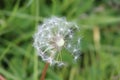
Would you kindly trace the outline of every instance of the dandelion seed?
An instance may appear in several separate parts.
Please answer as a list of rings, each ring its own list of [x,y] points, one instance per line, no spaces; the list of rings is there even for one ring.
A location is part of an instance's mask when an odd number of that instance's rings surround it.
[[[76,47],[73,51],[73,53],[77,52],[77,51]]]
[[[51,65],[58,64],[58,66],[60,66],[65,65],[64,60],[63,62],[60,56],[63,54],[60,51],[64,48],[65,48],[73,55],[74,59],[77,59],[79,57],[79,53],[77,52],[81,49],[79,47],[75,47],[80,44],[80,38],[76,38],[77,40],[78,41],[74,40],[75,35],[74,34],[75,31],[72,30],[72,28],[76,28],[77,29],[77,31],[79,31],[78,28],[79,30],[78,26],[76,27],[76,24],[72,23],[74,22],[69,22],[64,18],[52,17],[48,19],[46,19],[44,20],[42,25],[38,26],[38,30],[36,32],[34,36],[34,42],[33,44],[37,51],[39,56],[41,56],[42,60],[47,62],[51,64]]]
[[[78,58],[78,56],[75,56],[74,58],[75,62]]]
[[[58,67],[60,67],[66,64],[62,62],[58,64]]]
[[[80,43],[81,39],[79,37],[78,41],[78,45]]]
[[[71,46],[72,45],[68,44],[67,47],[70,48]]]
[[[71,34],[68,36],[71,38],[73,38],[73,35]]]

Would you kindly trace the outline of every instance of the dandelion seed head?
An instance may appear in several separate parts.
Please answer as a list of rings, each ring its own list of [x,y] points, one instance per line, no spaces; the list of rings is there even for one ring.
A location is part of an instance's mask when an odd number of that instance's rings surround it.
[[[61,66],[65,64],[63,61],[59,61],[57,58],[58,55],[62,55],[58,53],[62,50],[62,48],[68,49],[67,50],[75,57],[73,58],[77,59],[79,54],[78,50],[79,52],[79,47],[77,46],[80,42],[80,38],[76,38],[74,40],[75,35],[74,34],[74,28],[76,28],[76,30],[80,30],[77,28],[79,28],[76,24],[72,22],[68,22],[65,18],[52,17],[44,20],[42,25],[39,25],[35,34],[34,35],[34,41],[33,45],[36,49],[37,52],[40,57],[41,55],[42,60],[50,63],[51,65],[58,64],[58,66]],[[75,40],[77,39],[77,41]]]

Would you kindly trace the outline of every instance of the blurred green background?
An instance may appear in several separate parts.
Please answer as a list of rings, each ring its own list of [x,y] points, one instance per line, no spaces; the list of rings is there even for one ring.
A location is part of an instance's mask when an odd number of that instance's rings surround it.
[[[47,70],[46,80],[120,80],[120,0],[0,0],[0,74],[4,76],[7,80],[39,80],[41,75],[42,70],[45,64],[41,59],[40,57],[36,56],[36,53],[33,47],[33,35],[36,29],[37,25],[42,23],[43,19],[49,17],[53,16],[66,17],[68,21],[73,21],[77,22],[81,29],[82,40],[81,41],[81,56],[77,63],[69,63],[68,66],[62,67],[49,67],[48,72]],[[69,57],[64,57],[70,61],[72,61]],[[64,51],[63,54],[65,53]]]

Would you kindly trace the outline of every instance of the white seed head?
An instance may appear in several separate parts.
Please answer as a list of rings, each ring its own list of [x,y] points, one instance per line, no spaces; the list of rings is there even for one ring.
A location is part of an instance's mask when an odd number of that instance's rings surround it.
[[[80,42],[80,38],[75,36],[75,32],[74,29],[76,29],[76,31],[79,31],[78,25],[77,27],[75,23],[66,21],[66,19],[64,18],[52,17],[44,20],[42,25],[39,25],[37,30],[35,34],[34,35],[34,42],[33,44],[36,49],[37,52],[40,57],[41,55],[42,60],[48,62],[52,65],[56,64],[61,65],[65,64],[64,63],[63,61],[59,61],[59,59],[57,59],[57,56],[62,54],[59,54],[59,52],[64,48],[65,48],[72,54],[75,59],[77,58],[75,57],[80,55],[80,47],[78,46]]]

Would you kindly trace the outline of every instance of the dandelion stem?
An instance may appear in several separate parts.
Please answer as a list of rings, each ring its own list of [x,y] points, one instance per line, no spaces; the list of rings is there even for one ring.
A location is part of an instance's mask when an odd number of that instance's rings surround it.
[[[0,80],[6,80],[1,74],[0,76]]]
[[[46,63],[41,76],[40,80],[44,80],[46,75],[47,70],[49,65],[48,61],[47,63]]]

